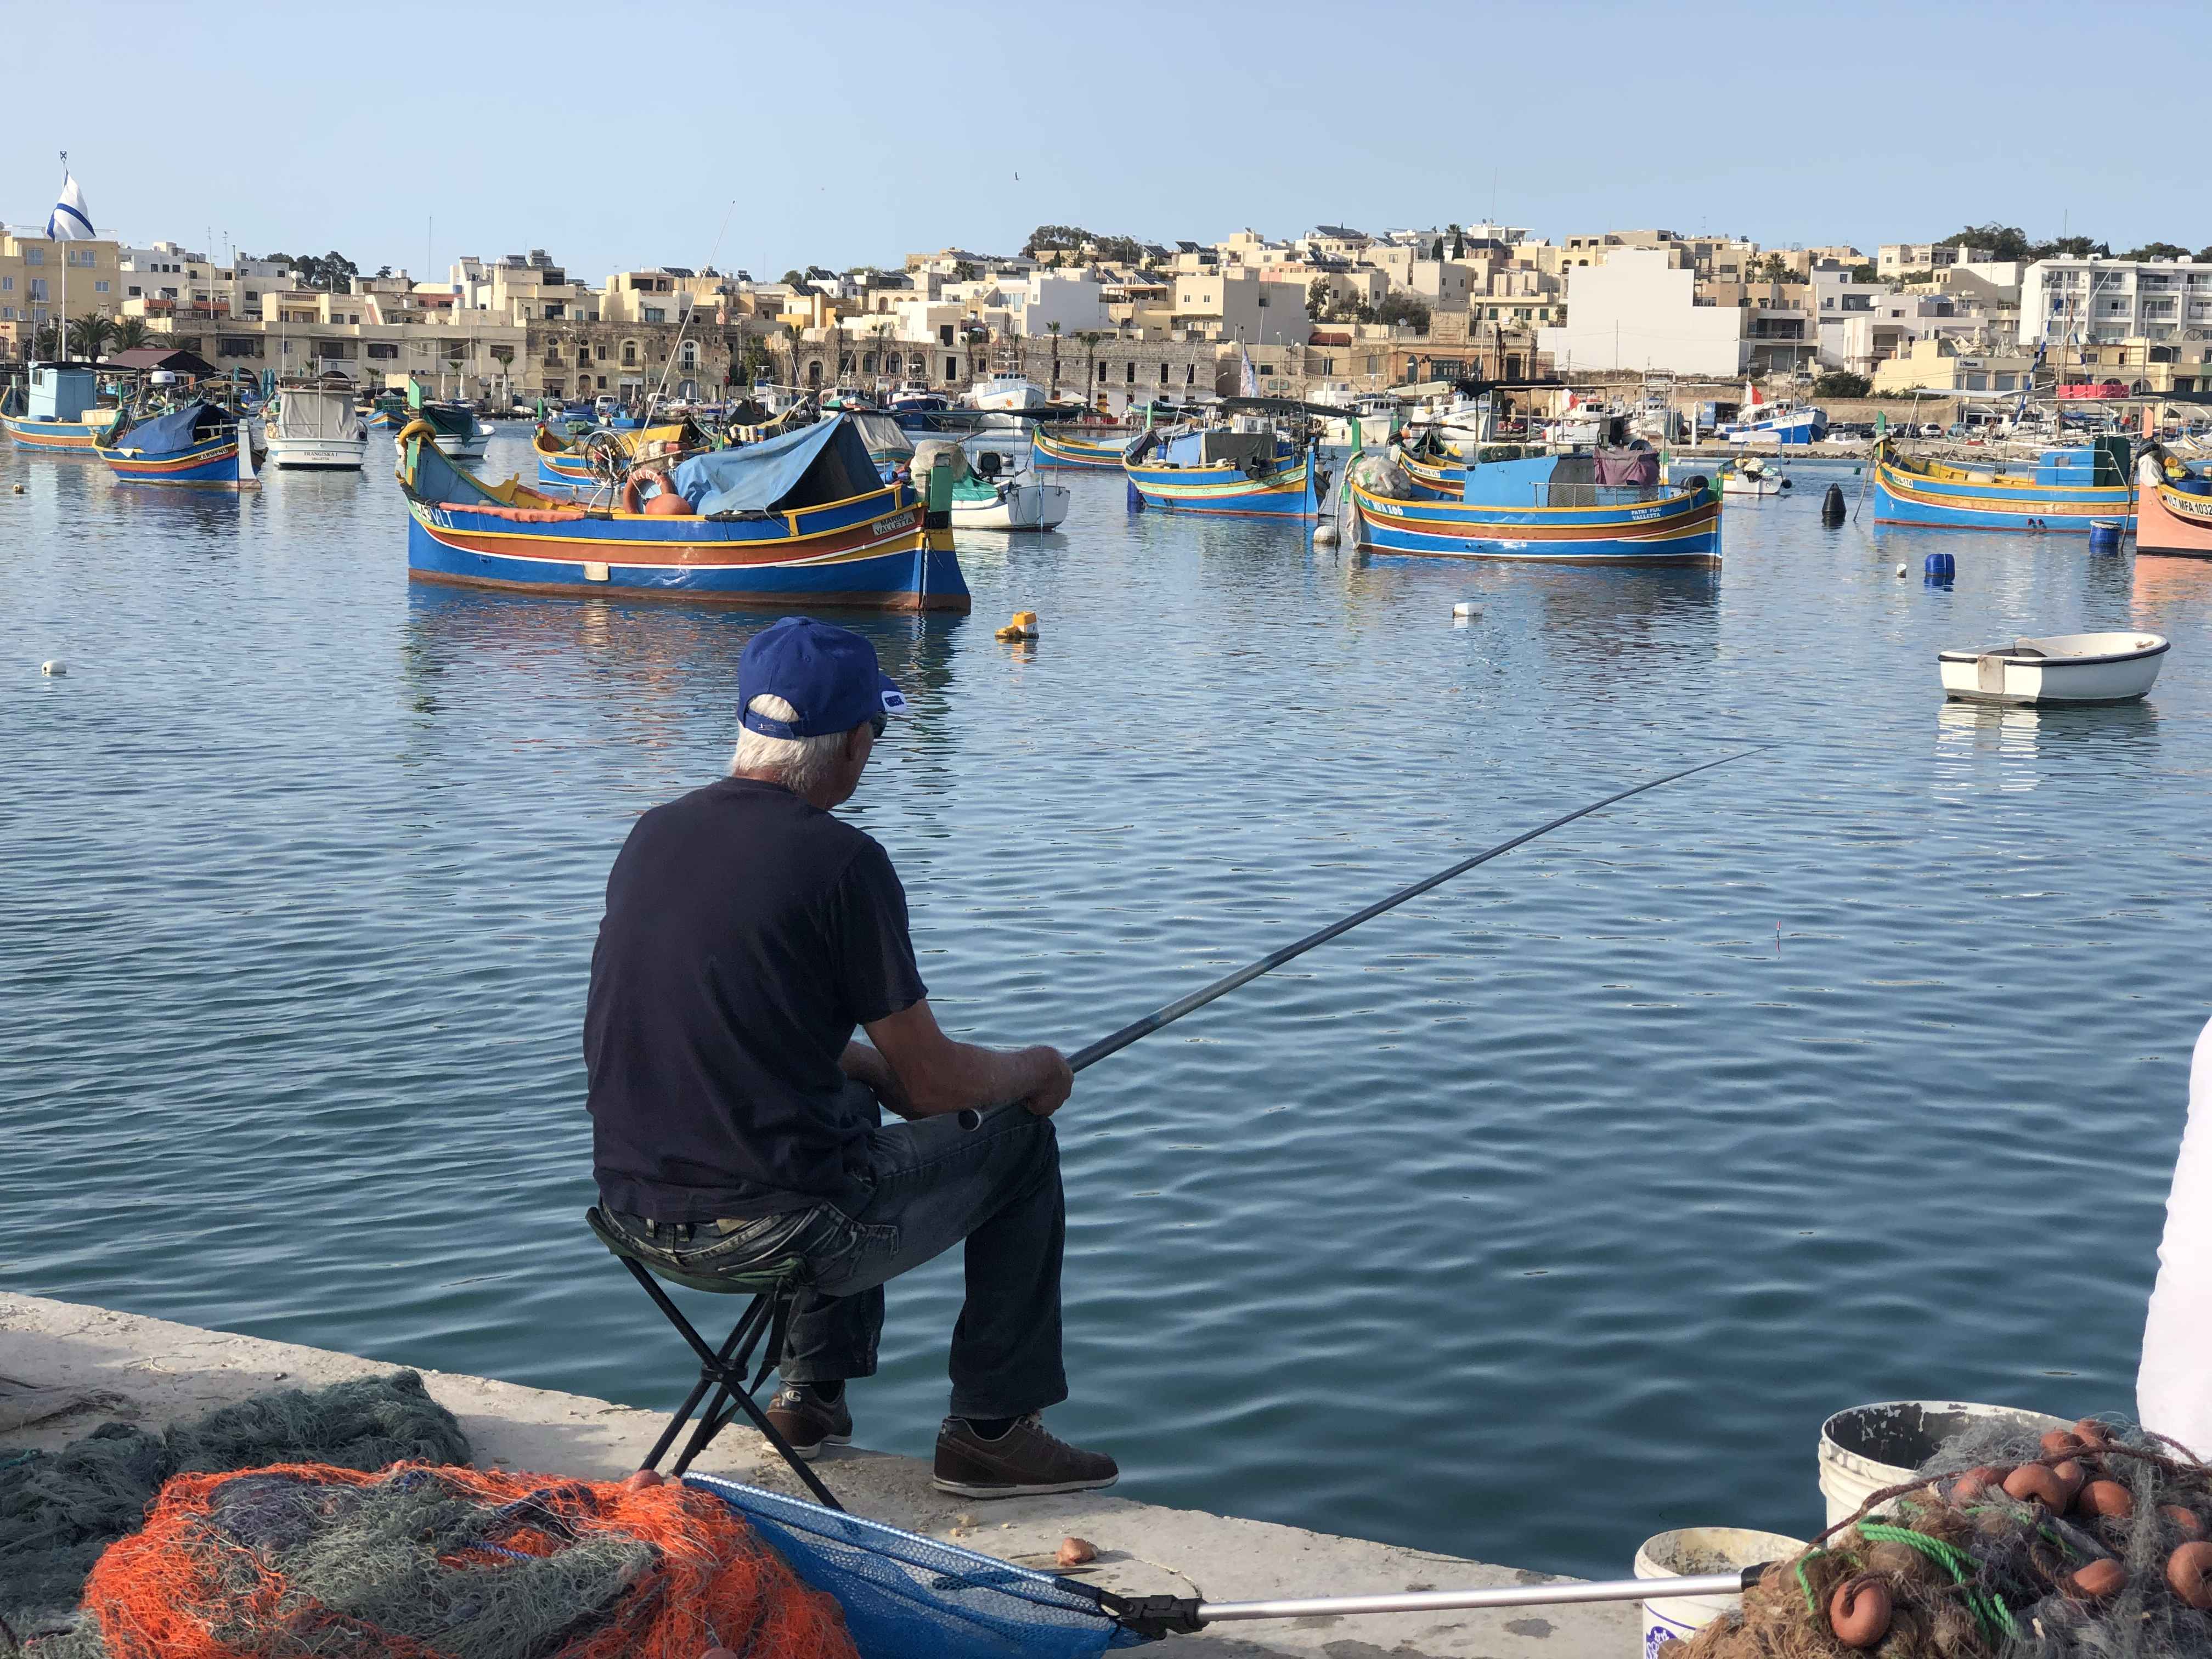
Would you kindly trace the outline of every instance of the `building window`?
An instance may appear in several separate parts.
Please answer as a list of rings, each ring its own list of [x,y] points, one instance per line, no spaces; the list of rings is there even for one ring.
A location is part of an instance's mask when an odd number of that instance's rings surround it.
[[[1127,365],[1126,383],[1133,386],[1136,383],[1137,373],[1137,366],[1133,361]]]
[[[46,282],[45,278],[30,278],[29,283],[29,297],[34,302],[43,302],[48,299]]]
[[[364,355],[370,359],[396,359],[398,355],[398,349],[396,343],[386,342],[371,342],[367,343]]]
[[[648,324],[662,324],[665,322],[665,311],[664,307],[648,307],[643,308],[642,316],[645,322]]]
[[[945,360],[944,379],[949,382],[957,378],[957,359],[947,356]]]
[[[15,280],[13,276],[0,277],[0,292],[13,292],[15,285]],[[132,294],[137,294],[137,289],[131,289]]]
[[[44,261],[43,249],[38,246],[26,246],[23,251],[23,256],[26,264],[43,264]]]
[[[111,290],[111,283],[106,280],[95,281],[94,287],[95,292],[99,294],[108,294]]]
[[[607,379],[604,376],[598,376],[596,382],[597,389],[603,392],[607,388]]]
[[[1107,381],[1109,371],[1109,365],[1103,362],[1097,366],[1097,379],[1100,384],[1103,384]]]
[[[605,361],[607,357],[607,347],[603,342],[596,345],[595,356],[598,361]],[[603,377],[599,384],[603,388],[605,384]]]

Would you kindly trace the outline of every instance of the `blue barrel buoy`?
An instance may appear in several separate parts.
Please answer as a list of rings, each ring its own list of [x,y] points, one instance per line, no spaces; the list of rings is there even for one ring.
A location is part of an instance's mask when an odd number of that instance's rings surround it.
[[[1835,527],[1842,525],[1846,516],[1847,506],[1844,494],[1838,483],[1831,483],[1824,495],[1821,510],[1821,521],[1826,527]]]
[[[1133,513],[1145,511],[1146,503],[1140,492],[1133,482],[1127,483],[1127,507],[1128,511]]]
[[[2088,543],[2094,551],[2117,551],[2121,544],[2123,526],[2122,521],[2115,519],[2092,519]]]
[[[1923,574],[1932,578],[1949,579],[1955,575],[1955,556],[1948,552],[1932,552],[1924,556]]]

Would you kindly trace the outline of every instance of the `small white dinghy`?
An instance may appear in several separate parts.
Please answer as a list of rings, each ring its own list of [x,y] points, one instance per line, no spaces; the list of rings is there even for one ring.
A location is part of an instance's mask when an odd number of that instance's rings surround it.
[[[2153,686],[2171,643],[2165,637],[2148,633],[2104,632],[2017,639],[2012,645],[1939,653],[1940,672],[1948,698],[2008,704],[2105,703],[2142,698]]]
[[[1748,457],[1724,470],[1722,476],[1723,495],[1758,497],[1777,496],[1792,489],[1793,484],[1790,478],[1758,457]]]
[[[969,481],[956,491],[949,508],[950,525],[953,529],[1051,530],[1065,520],[1070,509],[1071,492],[1065,487],[1036,483],[1026,471],[1008,479],[983,478]]]

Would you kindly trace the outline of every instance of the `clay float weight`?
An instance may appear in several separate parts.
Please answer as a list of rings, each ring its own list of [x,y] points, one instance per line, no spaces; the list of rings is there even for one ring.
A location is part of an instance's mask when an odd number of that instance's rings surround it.
[[[1849,1580],[1837,1588],[1829,1604],[1829,1620],[1835,1637],[1847,1647],[1860,1649],[1873,1647],[1888,1632],[1893,1618],[1893,1602],[1887,1588],[1878,1579],[1862,1577]]]

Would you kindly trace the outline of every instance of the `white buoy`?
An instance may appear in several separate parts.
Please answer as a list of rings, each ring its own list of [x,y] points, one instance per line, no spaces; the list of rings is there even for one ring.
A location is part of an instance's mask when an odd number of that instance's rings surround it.
[[[1908,568],[1905,563],[1900,563],[1896,567],[1895,574],[1899,578],[1905,578],[1908,573]]]
[[[1318,523],[1313,535],[1313,542],[1316,546],[1335,546],[1340,539],[1339,532],[1334,522],[1324,520]]]
[[[51,659],[40,664],[40,671],[43,675],[52,677],[63,677],[67,673],[66,665],[59,659]]]
[[[1455,602],[1453,607],[1453,615],[1456,617],[1479,618],[1483,614],[1481,605],[1477,602],[1470,599]]]

